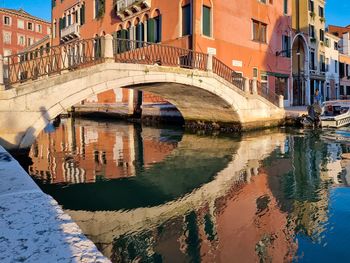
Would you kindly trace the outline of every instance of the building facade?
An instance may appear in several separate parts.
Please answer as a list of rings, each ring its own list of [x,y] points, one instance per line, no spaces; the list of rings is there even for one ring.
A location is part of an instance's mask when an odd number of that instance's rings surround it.
[[[44,20],[33,16],[21,9],[17,10],[4,8],[0,8],[1,24],[0,55],[6,56],[18,53],[22,51],[28,47],[40,41],[47,36],[51,34],[51,23]]]
[[[339,26],[331,25],[328,28],[328,32],[333,35],[340,38],[338,42],[337,47],[339,51],[339,76],[340,80],[339,81],[339,98],[346,99],[350,98],[350,26],[343,27]]]
[[[290,84],[290,67],[291,9],[291,1],[254,0],[250,1],[237,0],[233,1],[189,0],[164,1],[160,0],[129,1],[123,0],[100,0],[82,1],[71,0],[59,1],[55,0],[53,4],[52,14],[53,30],[53,44],[65,43],[76,40],[111,34],[115,37],[139,41],[160,42],[201,52],[214,54],[227,65],[249,79],[255,78],[271,90],[283,95],[289,100],[288,88]]]
[[[323,88],[322,94],[324,94],[324,101],[335,99],[339,99],[340,92],[339,89],[339,54],[338,45],[340,38],[326,31],[324,46],[325,46],[325,56],[326,78],[326,82]]]
[[[292,101],[293,105],[308,105],[313,103],[315,91],[319,90],[323,96],[324,87],[326,79],[325,50],[325,0],[293,0],[293,29],[295,33],[293,40],[292,52],[293,60],[292,68],[293,80],[293,86],[292,91],[293,97]]]

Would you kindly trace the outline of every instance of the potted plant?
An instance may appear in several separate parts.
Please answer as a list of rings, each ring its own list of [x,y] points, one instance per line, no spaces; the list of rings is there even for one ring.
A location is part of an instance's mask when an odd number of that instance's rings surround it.
[[[310,15],[312,19],[314,19],[316,15],[316,13],[314,12],[310,12]]]
[[[320,17],[320,21],[321,23],[325,23],[326,21],[325,17]]]

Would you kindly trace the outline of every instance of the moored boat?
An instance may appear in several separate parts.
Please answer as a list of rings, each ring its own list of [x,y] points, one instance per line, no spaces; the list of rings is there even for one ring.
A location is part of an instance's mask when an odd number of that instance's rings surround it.
[[[349,125],[350,123],[350,100],[335,100],[333,101],[328,101],[323,103],[322,108],[322,113],[320,117],[321,122],[321,126],[324,127],[337,128]]]

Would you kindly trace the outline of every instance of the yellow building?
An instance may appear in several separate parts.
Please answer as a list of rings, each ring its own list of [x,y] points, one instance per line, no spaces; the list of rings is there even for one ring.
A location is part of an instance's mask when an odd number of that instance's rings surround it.
[[[313,103],[313,99],[316,89],[317,89],[322,93],[324,89],[326,75],[325,56],[325,8],[324,10],[325,0],[293,0],[293,7],[292,24],[294,35],[292,49],[292,65],[293,85],[291,94],[293,105],[307,105]]]

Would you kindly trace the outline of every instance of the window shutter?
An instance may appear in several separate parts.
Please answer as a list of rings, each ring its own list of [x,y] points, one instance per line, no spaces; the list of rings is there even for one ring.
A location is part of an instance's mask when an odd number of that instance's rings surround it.
[[[162,40],[162,15],[159,15],[156,19],[156,42],[161,42]]]
[[[202,19],[203,35],[208,36],[210,37],[211,35],[211,11],[209,7],[205,6],[203,6],[203,17]]]
[[[155,19],[148,19],[147,24],[148,28],[147,29],[147,41],[150,42],[155,43],[155,25],[156,27]]]

